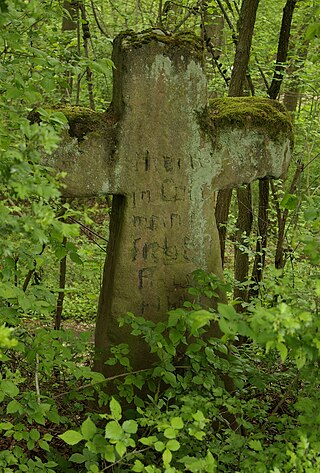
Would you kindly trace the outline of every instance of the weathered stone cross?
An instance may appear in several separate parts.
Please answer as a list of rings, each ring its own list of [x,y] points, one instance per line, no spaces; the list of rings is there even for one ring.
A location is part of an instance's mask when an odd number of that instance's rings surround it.
[[[186,298],[191,273],[198,267],[222,276],[219,243],[214,214],[215,196],[214,190],[238,185],[266,176],[279,177],[286,169],[289,162],[291,129],[286,113],[277,103],[268,100],[240,99],[217,99],[208,107],[206,78],[203,67],[203,51],[201,42],[191,35],[169,36],[158,30],[137,34],[130,32],[117,37],[114,43],[113,60],[115,64],[113,101],[110,111],[105,114],[81,113],[75,118],[70,118],[69,134],[58,151],[51,159],[51,165],[67,172],[65,193],[70,196],[94,196],[112,193],[113,201],[108,252],[99,304],[96,332],[96,347],[104,354],[95,367],[105,373],[107,369],[104,362],[111,344],[128,342],[132,352],[134,369],[147,366],[150,356],[144,344],[118,325],[118,317],[129,311],[155,321],[163,320],[168,309],[180,305]]]

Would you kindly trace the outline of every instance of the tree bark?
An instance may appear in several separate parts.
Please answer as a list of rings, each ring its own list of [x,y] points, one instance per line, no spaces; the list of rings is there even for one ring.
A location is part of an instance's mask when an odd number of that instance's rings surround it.
[[[263,272],[265,265],[265,261],[267,242],[268,220],[269,192],[269,178],[259,180],[259,198],[258,221],[258,232],[256,244],[255,256],[252,273],[252,282],[249,291],[249,299],[251,299],[258,296],[259,290],[259,284],[262,280]]]
[[[287,0],[286,4],[283,10],[282,24],[279,37],[278,46],[277,56],[273,79],[269,89],[268,94],[269,98],[274,99],[278,97],[283,79],[284,73],[286,67],[285,63],[287,59],[288,50],[291,27],[293,15],[294,10],[296,6],[298,0]]]
[[[237,232],[235,250],[234,273],[236,283],[234,289],[234,299],[245,302],[248,302],[248,287],[245,287],[243,283],[248,279],[249,265],[249,258],[248,251],[246,251],[248,244],[248,239],[251,233],[253,217],[252,206],[252,198],[251,185],[249,184],[241,188],[237,189],[238,211],[237,228]],[[239,313],[245,310],[242,304],[238,304],[236,308]]]
[[[241,7],[239,19],[239,33],[237,41],[236,50],[232,73],[229,87],[228,96],[242,96],[248,65],[254,27],[259,0],[243,0]],[[229,209],[232,193],[231,189],[218,191],[216,210],[215,212],[219,235],[221,250],[222,264],[224,264],[225,245],[226,237],[226,227],[229,213]]]
[[[269,179],[259,181],[259,200],[258,223],[258,237],[256,245],[256,252],[252,274],[252,285],[250,291],[250,298],[258,296],[259,284],[262,280],[262,277],[265,264],[265,255],[267,244],[268,220],[269,186]],[[272,81],[268,91],[269,99],[276,99],[279,95],[284,73],[288,52],[291,27],[293,15],[297,0],[287,0],[286,4],[283,10],[282,22],[279,37],[276,64]],[[277,206],[278,226],[278,237],[275,261],[275,266],[279,268],[284,266],[283,249],[285,226],[287,215],[286,209],[281,216],[280,205]],[[273,199],[277,198],[274,185],[272,183],[273,195]]]

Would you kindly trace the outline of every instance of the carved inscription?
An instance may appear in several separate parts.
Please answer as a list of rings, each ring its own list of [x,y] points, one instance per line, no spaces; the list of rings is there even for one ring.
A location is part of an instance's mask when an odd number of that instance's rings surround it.
[[[172,228],[176,228],[180,226],[181,224],[181,216],[179,214],[175,213],[171,213],[170,218],[170,227]]]
[[[177,201],[184,200],[186,192],[186,187],[184,186],[177,186],[175,181],[172,179],[165,179],[162,185],[161,192],[161,193],[163,200],[168,201]]]
[[[153,276],[155,269],[154,267],[146,267],[141,269],[140,269],[138,273],[138,285],[139,289],[146,288],[152,288],[153,286]]]
[[[139,216],[133,216],[133,226],[141,229],[145,229],[156,230],[158,226],[159,219],[157,216],[153,215],[151,217]]]

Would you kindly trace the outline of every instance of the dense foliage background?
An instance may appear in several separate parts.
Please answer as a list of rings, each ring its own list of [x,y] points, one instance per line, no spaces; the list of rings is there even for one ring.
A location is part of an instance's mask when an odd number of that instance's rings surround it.
[[[138,0],[122,2],[115,0],[0,0],[0,374],[0,469],[4,472],[183,472],[316,472],[320,471],[319,362],[320,345],[319,306],[320,289],[319,130],[319,7],[314,0],[207,0]],[[291,112],[295,130],[295,145],[291,167],[285,181],[269,182],[267,188],[258,183],[232,195],[222,233],[225,243],[224,264],[230,305],[219,305],[217,310],[197,304],[202,293],[213,298],[221,282],[199,270],[190,291],[195,301],[169,313],[167,323],[156,325],[128,313],[122,322],[131,325],[135,335],[144,337],[160,361],[150,371],[132,372],[127,346],[115,347],[110,362],[128,370],[111,381],[91,370],[93,351],[92,333],[108,236],[109,200],[69,201],[60,197],[59,184],[61,177],[42,165],[41,155],[52,152],[59,145],[60,133],[67,122],[59,107],[72,104],[105,111],[112,97],[112,40],[123,29],[138,30],[158,26],[172,33],[190,29],[205,40],[209,96],[241,95],[276,96]],[[250,15],[239,16],[241,10],[255,12],[257,8],[246,78],[238,87],[231,74],[237,64],[241,34],[246,32]],[[211,320],[216,320],[224,336],[218,339],[204,336]],[[290,34],[287,51],[283,51],[285,29]],[[41,116],[41,122],[32,120],[35,111]],[[113,397],[105,388],[112,381]]]

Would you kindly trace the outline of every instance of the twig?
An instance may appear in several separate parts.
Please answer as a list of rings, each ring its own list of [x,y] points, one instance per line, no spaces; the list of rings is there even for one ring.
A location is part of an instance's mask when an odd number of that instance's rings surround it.
[[[145,452],[145,451],[150,449],[150,447],[146,447],[146,448],[139,450],[135,449],[134,451],[130,452],[129,452],[117,461],[107,466],[102,470],[100,471],[105,471],[109,469],[114,467],[116,465],[123,462],[125,458],[130,456],[135,455],[139,453]]]
[[[103,237],[102,236],[91,229],[84,224],[79,221],[73,217],[71,216],[67,217],[74,222],[78,224],[86,230],[104,241],[108,242],[108,239],[107,239]]]
[[[38,378],[39,372],[39,356],[40,355],[36,354],[36,359],[35,376],[35,384],[37,400],[38,405],[40,405],[40,397],[41,399],[39,384],[39,376]]]
[[[195,6],[190,8],[189,10],[184,17],[173,30],[173,34],[175,34],[180,28],[188,19],[197,9],[201,4],[202,2],[202,0],[198,0]]]
[[[217,0],[217,2],[225,19],[228,24],[229,27],[235,35],[235,29],[230,19],[228,14],[221,1],[222,0]]]
[[[79,386],[77,389],[77,391],[83,390],[87,388],[94,387],[94,386],[103,384],[107,382],[113,381],[117,379],[122,378],[129,375],[132,375],[149,371],[153,368],[145,368],[147,369],[143,369],[129,372],[123,373],[106,378],[103,379],[103,380],[92,383],[89,383],[85,385]],[[190,369],[191,367],[187,365],[186,366],[182,365],[177,365],[179,366],[175,366],[175,369]],[[54,397],[57,399],[66,395],[68,393],[64,392],[63,392]]]

